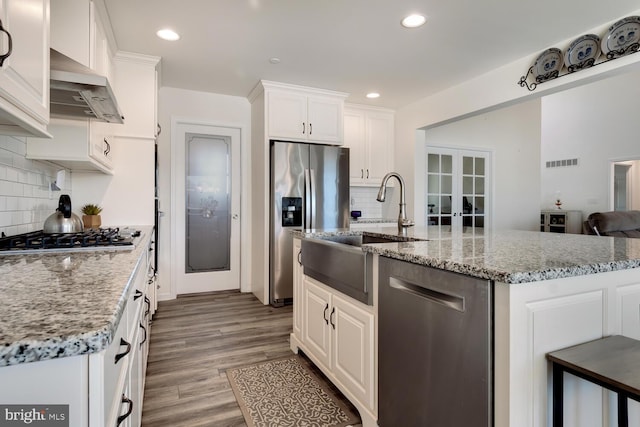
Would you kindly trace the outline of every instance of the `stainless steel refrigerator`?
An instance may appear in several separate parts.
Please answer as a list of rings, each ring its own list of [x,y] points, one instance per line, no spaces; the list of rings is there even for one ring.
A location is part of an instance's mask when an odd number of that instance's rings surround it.
[[[271,197],[270,223],[270,303],[275,306],[291,302],[293,297],[293,261],[291,229],[332,229],[349,227],[349,149],[341,147],[291,142],[271,141],[270,181]]]

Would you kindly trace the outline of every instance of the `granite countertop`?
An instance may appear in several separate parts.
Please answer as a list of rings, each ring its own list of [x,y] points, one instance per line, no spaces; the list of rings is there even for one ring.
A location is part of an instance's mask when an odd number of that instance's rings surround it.
[[[135,269],[139,262],[144,262],[144,256],[152,231],[152,226],[136,226],[142,233],[133,250],[112,251],[108,250],[26,255],[7,254],[0,257],[0,366],[86,354],[102,351],[111,343],[123,312]]]
[[[363,250],[391,258],[509,284],[515,284],[578,276],[640,267],[640,239],[634,239],[512,230],[485,230],[479,233],[453,233],[441,230],[437,227],[410,227],[405,234],[400,234],[395,226],[354,231],[346,230],[313,230],[299,231],[296,235],[300,237],[318,237],[324,234],[367,234],[381,236],[400,241],[396,243],[364,244]]]

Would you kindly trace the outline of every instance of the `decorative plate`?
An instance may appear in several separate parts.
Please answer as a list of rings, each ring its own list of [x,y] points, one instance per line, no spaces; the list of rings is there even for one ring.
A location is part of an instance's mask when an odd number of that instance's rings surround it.
[[[602,52],[606,55],[611,52],[617,55],[624,55],[633,51],[627,50],[630,46],[640,41],[640,16],[629,16],[618,21],[609,28],[602,40]]]
[[[594,64],[596,59],[600,56],[600,38],[594,34],[587,34],[578,38],[571,43],[564,56],[564,62],[571,72],[573,68],[581,68],[585,66],[590,66]]]
[[[533,77],[538,81],[544,81],[556,77],[559,73],[563,66],[563,56],[561,50],[557,48],[549,48],[540,54],[534,63],[532,73],[533,71]]]

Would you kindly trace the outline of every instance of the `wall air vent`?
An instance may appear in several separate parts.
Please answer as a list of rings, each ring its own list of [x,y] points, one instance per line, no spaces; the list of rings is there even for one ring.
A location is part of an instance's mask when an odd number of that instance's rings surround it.
[[[568,159],[558,160],[546,161],[546,168],[562,167],[573,166],[578,166],[578,160],[579,159],[576,158],[572,159]]]

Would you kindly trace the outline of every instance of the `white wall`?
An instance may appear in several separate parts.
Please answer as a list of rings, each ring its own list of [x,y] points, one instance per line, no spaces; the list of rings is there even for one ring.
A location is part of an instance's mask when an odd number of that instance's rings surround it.
[[[0,231],[9,236],[38,230],[42,230],[44,222],[48,216],[54,213],[58,205],[58,199],[61,194],[69,194],[72,198],[72,207],[74,212],[78,213],[79,206],[75,202],[71,189],[73,180],[67,170],[65,184],[61,191],[50,191],[49,183],[55,181],[56,172],[63,168],[44,162],[25,159],[26,147],[26,138],[0,135]]]
[[[158,139],[159,161],[159,195],[162,211],[166,212],[160,223],[160,234],[159,243],[162,248],[171,248],[170,235],[171,207],[171,118],[187,119],[194,122],[241,127],[242,156],[241,233],[241,291],[250,291],[250,251],[245,249],[250,246],[250,224],[248,220],[251,212],[250,197],[250,182],[249,149],[251,121],[250,104],[246,98],[185,90],[167,87],[159,89],[158,108],[158,116],[162,131]],[[175,289],[172,288],[169,277],[173,253],[169,250],[161,250],[159,262],[160,272],[159,276],[160,280],[159,299],[175,298]]]
[[[101,227],[137,225],[154,225],[154,140],[148,139],[110,138],[114,168],[113,175],[106,175],[101,173],[79,172],[73,172],[73,204],[78,209],[86,203],[99,204],[103,209],[101,216]]]
[[[540,151],[540,100],[531,101],[429,129],[423,132],[425,143],[430,146],[475,149],[492,152],[492,190],[491,199],[492,211],[491,220],[494,228],[535,230],[539,228],[538,196],[540,189]],[[416,191],[424,195],[425,169],[426,156],[422,148],[416,160]],[[416,210],[416,219],[424,223],[424,197],[420,197],[419,205]]]
[[[540,53],[536,52],[484,74],[438,93],[396,110],[395,155],[395,169],[407,180],[407,208],[417,219],[421,214],[420,195],[419,193],[422,177],[417,175],[416,166],[423,162],[420,152],[424,136],[421,130],[446,124],[545,96],[640,68],[640,55],[630,55],[546,82],[532,92],[518,85],[519,78],[524,75]],[[603,34],[614,20],[590,29],[585,29],[584,33]],[[580,34],[576,34],[553,45],[564,50]],[[640,14],[638,10],[624,15]]]
[[[562,92],[544,97],[542,101],[542,141],[541,154],[542,166],[541,207],[549,208],[556,191],[560,192],[563,209],[582,210],[584,218],[592,212],[612,210],[612,195],[610,189],[612,184],[611,160],[640,159],[640,122],[638,115],[640,108],[640,86],[637,82],[640,77],[640,72],[634,71]],[[578,166],[549,168],[544,167],[547,160],[578,158]]]

